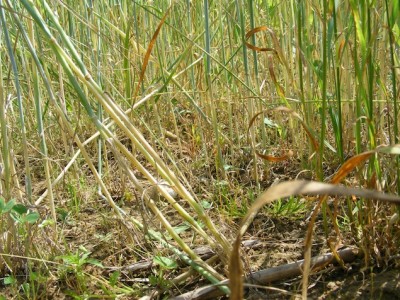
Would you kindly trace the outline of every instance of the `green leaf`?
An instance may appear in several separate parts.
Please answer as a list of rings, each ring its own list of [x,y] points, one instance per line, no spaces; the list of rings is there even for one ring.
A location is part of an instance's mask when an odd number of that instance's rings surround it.
[[[22,288],[25,295],[29,295],[30,293],[30,284],[26,282],[22,284]]]
[[[105,268],[104,267],[100,261],[96,259],[90,258],[86,260],[86,263],[94,265],[101,268]]]
[[[173,228],[176,233],[178,234],[187,230],[191,227],[190,226],[186,224],[184,224],[176,226]]]
[[[10,213],[10,215],[13,220],[18,223],[23,223],[22,216],[19,214],[13,211],[13,212]]]
[[[24,217],[25,221],[29,223],[30,224],[34,224],[39,218],[40,217],[38,213],[36,212],[32,212],[28,214]]]
[[[12,199],[8,201],[5,205],[3,211],[3,213],[9,212],[15,205],[15,201],[16,203],[15,199]]]
[[[212,207],[212,203],[208,201],[204,200],[201,200],[200,202],[201,206],[205,209],[211,209]]]
[[[90,252],[86,250],[88,252],[83,253],[80,258],[80,260],[86,262],[86,261],[91,253],[92,252]]]
[[[50,219],[46,219],[42,221],[41,224],[37,225],[41,228],[45,228],[44,227],[53,225],[54,224],[54,220]]]
[[[109,282],[111,286],[115,286],[117,284],[119,277],[121,273],[122,272],[116,271],[114,272],[110,275]]]
[[[167,257],[159,256],[155,256],[153,260],[154,263],[165,269],[173,269],[177,267],[178,266],[176,261]]]
[[[155,286],[158,285],[159,279],[159,278],[153,275],[150,275],[149,278],[149,282],[151,286]]]
[[[7,202],[5,202],[5,199],[0,197],[0,214],[3,214],[8,212],[12,209],[15,204],[15,199],[12,199]]]
[[[4,280],[4,285],[11,285],[16,283],[17,281],[15,277],[11,275],[4,277],[3,282]]]
[[[56,260],[60,259],[65,263],[63,264],[70,265],[78,265],[79,261],[79,257],[73,254],[69,255],[67,255],[57,256],[55,258]]]
[[[39,276],[37,272],[32,272],[34,271],[30,272],[29,273],[29,278],[31,281],[35,281],[38,280]]]
[[[25,213],[27,213],[28,209],[27,207],[22,204],[15,204],[12,208],[13,212],[14,211],[20,215],[21,215]]]

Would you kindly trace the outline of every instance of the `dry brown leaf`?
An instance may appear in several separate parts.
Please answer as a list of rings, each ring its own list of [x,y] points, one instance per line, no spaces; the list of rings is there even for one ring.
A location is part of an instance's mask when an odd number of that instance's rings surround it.
[[[348,174],[367,160],[372,154],[377,153],[395,154],[400,155],[400,144],[395,145],[379,147],[374,150],[367,151],[360,154],[354,156],[349,159],[343,164],[332,178],[331,183],[338,183],[342,181]]]
[[[272,36],[271,30],[266,26],[261,26],[253,29],[246,33],[245,37],[246,41],[253,35],[258,32],[264,31],[268,31]],[[258,47],[246,42],[246,46],[251,49],[256,51],[263,52],[272,52],[277,55],[278,55],[278,52],[273,48],[266,47],[264,48]]]
[[[296,83],[293,79],[293,75],[286,59],[285,58],[284,53],[281,47],[279,40],[277,36],[273,30],[267,26],[261,26],[253,29],[246,33],[245,37],[246,41],[245,43],[247,47],[255,51],[260,52],[271,52],[278,58],[279,62],[283,64],[291,80],[291,83],[297,90]],[[248,39],[253,35],[258,32],[262,32],[263,31],[267,31],[271,37],[274,47],[275,48],[267,47],[258,47],[247,42]],[[276,79],[273,78],[275,86],[277,86],[279,94],[283,90],[277,82]],[[269,64],[270,73],[271,72],[272,60]],[[273,72],[274,77],[275,76]]]
[[[305,122],[302,120],[301,116],[294,111],[286,107],[281,106],[270,110],[264,110],[257,113],[252,117],[249,123],[248,130],[247,129],[248,140],[250,140],[249,137],[250,130],[258,116],[265,113],[270,112],[279,112],[286,113],[298,119],[306,133],[313,145],[314,151],[318,151],[319,147],[318,143]],[[294,154],[290,149],[287,154],[277,157],[269,155],[262,154],[254,149],[256,155],[261,158],[271,162],[277,162],[289,159]]]
[[[170,6],[167,10],[160,22],[156,30],[153,35],[146,52],[141,70],[141,71],[137,87],[134,94],[134,99],[138,94],[139,90],[144,78],[145,73],[150,57],[153,48],[155,44],[157,38],[160,32],[161,28],[165,21],[170,11],[172,6]]]

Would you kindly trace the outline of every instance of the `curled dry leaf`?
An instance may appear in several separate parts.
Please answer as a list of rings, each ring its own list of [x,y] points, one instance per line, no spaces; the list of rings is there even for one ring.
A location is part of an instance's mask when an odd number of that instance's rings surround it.
[[[321,195],[344,196],[350,196],[355,195],[359,197],[387,202],[400,204],[400,197],[393,195],[386,194],[371,190],[363,189],[358,189],[331,184],[311,181],[296,180],[281,183],[270,187],[267,191],[260,195],[253,205],[251,207],[242,221],[237,237],[234,243],[230,258],[229,269],[230,288],[231,292],[230,299],[238,300],[243,298],[243,284],[242,279],[243,271],[240,258],[239,250],[242,237],[258,212],[263,206],[272,202],[275,200],[297,195]]]
[[[248,140],[250,140],[249,137],[250,130],[258,116],[259,116],[268,112],[280,112],[288,114],[292,117],[297,118],[305,131],[308,137],[312,144],[314,151],[318,152],[319,145],[313,134],[311,130],[303,120],[299,114],[292,110],[284,106],[280,106],[270,110],[264,110],[257,113],[253,116],[249,123],[248,130],[247,129]],[[269,155],[263,154],[253,149],[258,157],[259,157],[270,162],[277,162],[289,159],[294,153],[289,149],[288,153],[278,157]]]
[[[253,35],[258,32],[267,31],[268,31],[273,39],[274,43],[276,38],[276,37],[274,33],[271,29],[266,26],[259,26],[261,27],[257,27],[247,32],[245,37],[246,39],[246,41]],[[246,46],[251,49],[260,52],[272,52],[276,55],[278,55],[278,51],[276,49],[268,47],[258,47],[246,42]]]
[[[291,81],[291,83],[296,89],[296,83],[293,79],[293,75],[286,59],[285,58],[284,53],[280,45],[279,39],[275,33],[270,27],[266,26],[260,26],[255,28],[254,28],[246,33],[245,37],[246,41],[246,45],[248,48],[258,52],[269,52],[273,54],[273,56],[278,58],[279,62],[283,64],[288,75]],[[272,40],[274,48],[268,47],[258,47],[247,42],[249,38],[258,32],[262,32],[263,31],[268,32]],[[275,86],[279,95],[284,98],[284,90],[279,84],[275,76],[273,69],[272,58],[269,54],[269,71]]]

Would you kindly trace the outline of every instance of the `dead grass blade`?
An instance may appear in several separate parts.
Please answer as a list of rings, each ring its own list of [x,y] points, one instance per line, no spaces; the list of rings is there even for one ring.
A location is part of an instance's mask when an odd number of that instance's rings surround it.
[[[363,163],[373,154],[377,153],[396,154],[400,154],[400,144],[397,145],[381,147],[379,147],[373,150],[364,152],[360,154],[354,156],[347,160],[340,168],[333,177],[331,181],[331,183],[338,183],[342,181],[346,176],[358,166],[359,166]]]
[[[281,48],[279,40],[273,30],[267,26],[261,26],[253,29],[247,32],[245,36],[246,42],[246,46],[251,49],[255,51],[262,52],[271,52],[278,58],[279,62],[283,64],[288,75],[293,85],[297,89],[295,81],[293,79],[293,75],[290,68],[288,63],[283,54],[282,48]],[[267,31],[271,37],[274,47],[275,48],[266,47],[262,48],[251,44],[246,41],[253,35],[258,32],[262,32],[263,31]],[[280,93],[283,92],[283,88],[281,87],[276,79],[275,74],[273,71],[272,57],[269,55],[269,71],[272,78],[279,94],[282,98],[284,95]]]
[[[264,48],[258,47],[247,42],[248,39],[254,34],[258,32],[265,31],[267,31],[271,36],[273,40],[275,48],[278,45],[279,48],[279,44],[276,43],[276,37],[274,33],[271,29],[266,26],[261,26],[253,29],[246,33],[246,46],[251,49],[258,52],[271,52],[275,55],[274,56],[278,58],[281,63],[283,61],[282,60],[277,50],[273,48],[267,47]],[[273,60],[273,59],[272,55],[268,55],[268,68],[271,78],[280,97],[283,98],[285,97],[285,92],[281,85],[279,84],[274,71]]]
[[[275,87],[278,94],[281,98],[285,98],[285,91],[281,85],[279,83],[276,77],[274,69],[273,60],[271,55],[269,55],[268,58],[268,67],[269,73],[273,82]]]
[[[259,26],[261,27],[257,27],[247,32],[245,36],[246,41],[253,35],[258,32],[264,31],[268,31],[271,35],[272,30],[271,30],[266,26]],[[272,52],[276,55],[278,55],[278,53],[276,49],[268,47],[264,48],[258,47],[246,42],[246,46],[251,49],[260,52]]]
[[[156,30],[153,35],[146,52],[141,70],[139,79],[137,87],[134,94],[133,99],[135,99],[138,94],[140,88],[144,78],[145,73],[151,54],[153,48],[155,44],[156,40],[165,21],[171,9],[172,5],[167,9],[167,10],[160,22]]]
[[[296,195],[321,195],[344,196],[350,196],[355,195],[359,197],[394,203],[400,204],[400,197],[393,195],[386,194],[371,190],[363,189],[359,189],[318,182],[310,181],[296,180],[281,183],[270,187],[267,191],[260,195],[253,205],[251,207],[242,221],[237,237],[234,243],[230,258],[229,271],[230,286],[231,294],[230,299],[238,300],[243,298],[243,283],[241,277],[243,272],[239,253],[241,240],[243,235],[246,231],[256,215],[263,206],[276,200]],[[304,267],[306,267],[307,262],[305,261]]]

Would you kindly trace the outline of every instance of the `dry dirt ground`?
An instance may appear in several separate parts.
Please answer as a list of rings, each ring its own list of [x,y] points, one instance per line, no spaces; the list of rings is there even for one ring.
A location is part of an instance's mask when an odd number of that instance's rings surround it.
[[[109,280],[110,275],[117,269],[120,273],[118,280],[126,286],[138,291],[138,295],[119,298],[120,299],[135,299],[159,289],[167,299],[209,284],[196,275],[191,276],[182,286],[164,289],[159,285],[150,284],[149,278],[160,273],[159,267],[151,263],[155,255],[169,256],[174,258],[173,254],[154,242],[146,241],[141,231],[130,232],[114,215],[109,206],[105,203],[88,195],[88,199],[81,199],[78,211],[63,217],[59,225],[62,231],[63,240],[58,246],[61,253],[73,253],[82,246],[91,253],[90,257],[99,260],[105,268],[101,268],[90,265],[84,265],[84,271],[94,278]],[[400,299],[400,258],[396,257],[380,268],[372,266],[363,270],[363,260],[359,259],[346,265],[347,271],[340,267],[331,265],[310,276],[309,299]],[[257,240],[257,246],[243,249],[244,266],[247,271],[256,271],[290,263],[303,259],[304,242],[308,224],[305,220],[310,211],[288,217],[271,213],[267,210],[257,216],[242,240]],[[85,287],[79,286],[73,274],[60,278],[57,270],[52,268],[52,274],[41,285],[40,299],[84,299],[76,296],[83,293],[96,295],[101,299],[106,297],[105,291],[100,288],[97,281],[86,278]],[[268,286],[281,291],[251,288],[246,291],[246,299],[297,299],[301,289],[301,276],[272,283]],[[149,211],[143,211],[143,206],[134,197],[116,193],[115,201],[130,215],[146,223],[152,228],[161,228]],[[228,239],[233,240],[240,218],[233,220],[228,217],[222,217],[216,212],[210,211],[210,216],[219,226]],[[312,257],[329,252],[323,228],[322,220],[317,220],[313,240]],[[5,287],[0,281],[0,295],[4,295],[6,299],[26,299],[21,293],[19,298],[15,288]],[[181,263],[178,269],[164,272],[163,279],[170,280],[176,278],[185,266]],[[187,240],[193,249],[200,246],[189,233]],[[37,236],[37,248],[46,247],[43,236]],[[354,246],[351,237],[344,236],[342,243],[346,246]],[[215,268],[223,274],[226,274],[227,266],[218,263]],[[170,217],[175,213],[166,206],[162,213]],[[64,203],[66,211],[71,211],[71,203]],[[184,225],[177,221],[174,226]],[[73,290],[76,297],[70,296]]]
[[[309,299],[400,299],[400,256],[388,262],[388,266],[379,268],[371,266],[367,269],[363,267],[363,260],[360,258],[346,265],[346,270],[336,265],[330,265],[310,277]],[[248,251],[248,260],[253,268],[262,269],[289,263],[303,259],[303,249],[306,226],[304,220],[295,220],[281,217],[277,218],[264,216],[259,216],[254,222],[251,235],[263,241],[263,248]],[[301,277],[289,278],[269,285],[274,288],[279,288],[292,294],[280,292],[250,289],[247,294],[247,299],[298,299],[301,292]],[[321,221],[315,225],[313,248],[313,256],[328,252],[325,241]]]
[[[159,248],[154,248],[154,244],[143,243],[143,237],[137,232],[133,242],[128,239],[126,231],[118,221],[103,219],[108,215],[106,207],[104,213],[96,214],[89,210],[82,210],[80,220],[65,226],[65,234],[70,244],[82,245],[92,252],[91,257],[99,260],[107,267],[135,265],[139,262],[145,263],[152,261],[152,256],[162,254],[166,256],[171,254]],[[347,270],[331,265],[310,277],[309,299],[400,299],[400,259],[391,261],[388,268],[376,268],[362,269],[363,260],[360,259],[346,265]],[[303,253],[304,241],[307,225],[304,219],[272,216],[267,214],[260,214],[255,220],[243,240],[255,240],[259,242],[256,247],[244,250],[245,269],[255,271],[285,264],[303,259]],[[296,299],[300,293],[301,285],[301,277],[287,279],[269,285],[274,288],[278,288],[288,293],[253,288],[247,291],[246,299]],[[122,269],[120,279],[124,284],[140,289],[146,296],[158,288],[145,281],[151,276],[159,273],[159,267],[149,263],[143,269]],[[313,244],[313,256],[328,252],[322,228],[322,220],[316,223]],[[169,298],[204,285],[209,284],[195,275],[183,286],[163,293]],[[73,288],[64,282],[54,288],[54,298],[63,298],[64,291]],[[89,266],[86,271],[94,275],[108,277],[111,272],[107,269],[103,270]],[[180,274],[179,270],[164,273],[165,279],[172,279]],[[93,294],[103,294],[94,286],[89,288]],[[217,269],[222,272],[226,272],[226,267],[218,264]],[[132,211],[138,208],[132,207]]]

